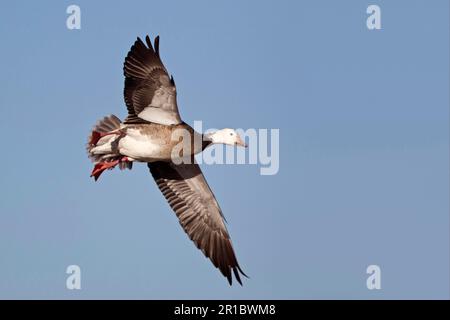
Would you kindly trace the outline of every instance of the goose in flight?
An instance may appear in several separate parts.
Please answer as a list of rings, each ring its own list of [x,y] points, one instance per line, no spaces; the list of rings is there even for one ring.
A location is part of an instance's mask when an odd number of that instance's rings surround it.
[[[224,217],[216,199],[205,179],[199,166],[195,161],[194,155],[201,152],[210,145],[218,143],[245,147],[245,143],[234,129],[223,129],[207,134],[198,133],[190,126],[181,120],[176,99],[176,88],[174,80],[168,73],[159,55],[159,36],[155,38],[153,46],[148,35],[144,42],[138,37],[125,59],[123,70],[125,78],[124,98],[129,114],[123,122],[113,114],[100,120],[92,130],[88,139],[87,150],[89,158],[95,163],[91,175],[96,181],[105,170],[112,169],[117,166],[121,169],[131,169],[133,162],[145,162],[158,187],[177,216],[182,227],[189,237],[202,252],[227,279],[231,286],[233,275],[242,286],[241,275],[246,276],[239,266],[225,223]],[[187,148],[182,148],[180,152],[174,152],[180,143],[180,139],[173,139],[177,132],[187,133],[189,142]]]

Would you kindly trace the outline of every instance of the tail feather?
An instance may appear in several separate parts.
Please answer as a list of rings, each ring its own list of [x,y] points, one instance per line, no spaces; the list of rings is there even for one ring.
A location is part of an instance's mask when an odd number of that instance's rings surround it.
[[[109,115],[98,121],[90,133],[86,147],[89,159],[96,164],[103,162],[112,162],[122,158],[117,149],[117,135],[109,135],[102,137],[101,133],[108,133],[117,130],[121,128],[121,120],[114,115]],[[133,163],[129,162],[122,162],[118,165],[121,170],[126,169],[131,169]]]
[[[106,133],[120,128],[121,122],[119,118],[114,115],[110,115],[105,117],[97,123],[95,127],[94,126],[94,131],[96,131],[100,133]]]

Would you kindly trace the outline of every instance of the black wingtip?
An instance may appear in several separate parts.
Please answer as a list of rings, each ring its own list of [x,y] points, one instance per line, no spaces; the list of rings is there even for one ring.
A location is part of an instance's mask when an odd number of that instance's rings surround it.
[[[144,43],[140,37],[138,36],[135,42],[134,46],[138,46],[136,45],[141,44],[143,45]]]
[[[227,279],[230,286],[232,286],[232,276],[231,275],[226,277],[228,278]]]
[[[241,278],[240,280],[239,270],[238,272],[237,268],[233,268],[233,272],[236,278],[236,279],[241,286],[243,286],[242,283]]]
[[[157,36],[156,37],[154,41],[154,45],[156,54],[159,56],[159,35]]]
[[[244,273],[242,269],[241,269],[239,265],[237,265],[237,269],[238,269],[240,273],[248,279],[250,279],[250,277]]]
[[[233,267],[232,266],[229,270],[230,272],[225,274],[224,274],[227,279],[230,286],[232,286],[232,282],[233,278],[231,271],[233,271],[233,273],[235,277],[237,282],[242,286],[243,286],[243,283],[241,279],[241,275],[249,279],[250,277],[245,274],[242,270],[238,264],[237,266]]]
[[[148,35],[147,34],[145,38],[147,46],[147,47],[152,50],[153,50],[153,47],[150,39]]]

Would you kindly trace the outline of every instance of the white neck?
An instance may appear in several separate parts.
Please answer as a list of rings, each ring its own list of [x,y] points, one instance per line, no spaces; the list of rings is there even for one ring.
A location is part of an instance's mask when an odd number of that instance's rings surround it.
[[[231,140],[230,133],[229,129],[223,129],[217,131],[206,134],[207,139],[208,139],[214,144],[230,144]]]

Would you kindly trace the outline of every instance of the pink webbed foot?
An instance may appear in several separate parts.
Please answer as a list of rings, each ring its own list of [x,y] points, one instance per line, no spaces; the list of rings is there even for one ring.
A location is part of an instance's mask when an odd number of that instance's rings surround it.
[[[93,170],[91,174],[91,177],[95,177],[94,178],[96,182],[100,176],[103,172],[104,171],[108,169],[113,169],[119,162],[119,160],[114,160],[116,161],[106,162],[100,162],[95,165]]]
[[[108,169],[111,170],[117,165],[122,162],[129,162],[129,159],[126,157],[121,157],[123,158],[117,160],[106,162],[100,162],[95,165],[93,170],[90,176],[94,178],[96,182],[100,176],[104,171]]]

